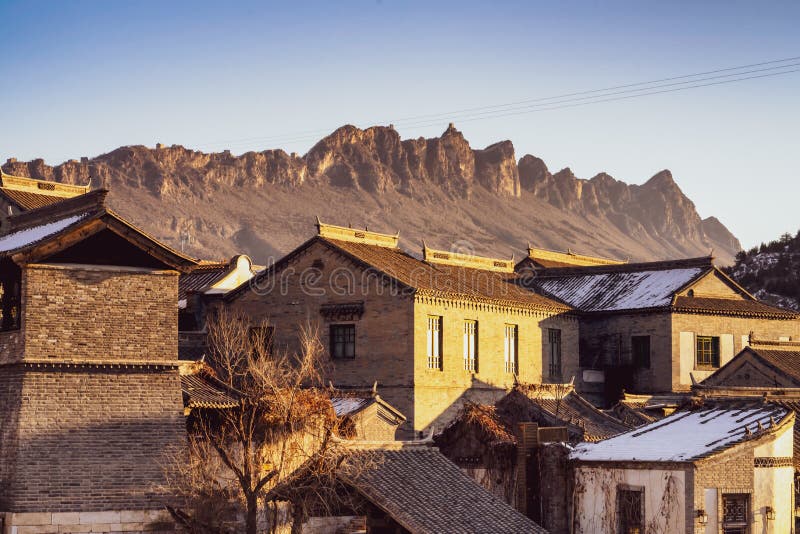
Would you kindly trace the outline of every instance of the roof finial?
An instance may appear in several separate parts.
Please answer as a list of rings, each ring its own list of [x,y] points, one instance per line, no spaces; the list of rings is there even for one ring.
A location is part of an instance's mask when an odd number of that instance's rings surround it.
[[[372,390],[373,395],[377,394],[378,382],[377,380],[373,383]]]

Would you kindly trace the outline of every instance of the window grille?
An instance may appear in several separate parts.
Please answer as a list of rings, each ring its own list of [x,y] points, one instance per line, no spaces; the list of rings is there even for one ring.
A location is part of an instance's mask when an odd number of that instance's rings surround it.
[[[618,532],[621,534],[644,534],[644,491],[637,489],[617,489],[617,514]]]
[[[330,353],[332,358],[337,359],[355,359],[355,324],[335,324],[330,326]]]
[[[442,327],[442,316],[429,316],[427,322],[427,363],[429,369],[442,369],[442,337],[441,333]]]
[[[463,347],[464,355],[464,367],[466,371],[477,372],[477,359],[478,355],[477,338],[477,329],[478,331],[477,321],[472,320],[464,321],[464,343]]]
[[[561,333],[561,329],[547,329],[548,339],[549,369],[549,377],[560,379],[562,374],[562,356]]]
[[[697,336],[696,341],[696,367],[707,367],[718,368],[720,364],[719,351],[719,337],[703,336]]]
[[[517,352],[517,337],[518,329],[517,325],[506,324],[505,326],[504,345],[504,360],[505,372],[516,374],[517,370],[518,357]]]
[[[722,530],[723,534],[747,534],[749,510],[749,494],[723,494],[722,499],[723,513]]]

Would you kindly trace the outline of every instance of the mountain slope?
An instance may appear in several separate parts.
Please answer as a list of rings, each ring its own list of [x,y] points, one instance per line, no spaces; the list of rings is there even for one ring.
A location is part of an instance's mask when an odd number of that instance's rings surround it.
[[[639,260],[706,255],[712,247],[721,264],[730,263],[740,247],[735,237],[715,218],[700,220],[693,203],[683,194],[668,171],[662,171],[642,185],[628,185],[602,173],[589,180],[577,178],[568,168],[552,174],[541,159],[527,154],[517,162],[511,141],[502,141],[478,151],[451,125],[439,138],[402,139],[391,126],[362,129],[345,125],[320,141],[303,156],[274,149],[235,156],[227,152],[207,154],[178,146],[149,148],[142,146],[125,146],[92,159],[71,160],[52,168],[39,159],[28,162],[7,161],[2,170],[10,174],[104,187],[110,188],[110,201],[116,209],[168,244],[202,257],[221,258],[244,251],[260,262],[282,255],[312,235],[314,216],[331,223],[368,227],[380,231],[401,232],[401,245],[416,252],[423,237],[430,246],[508,257],[515,252],[518,259],[527,244]]]
[[[735,265],[728,269],[728,274],[732,276],[735,280],[760,299],[780,306],[800,311],[800,230],[794,237],[789,234],[785,234],[779,239],[737,254]]]

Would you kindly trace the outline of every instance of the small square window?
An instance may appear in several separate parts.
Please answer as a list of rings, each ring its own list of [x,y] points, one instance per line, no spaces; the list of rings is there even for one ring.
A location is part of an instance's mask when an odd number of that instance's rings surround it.
[[[696,341],[696,368],[719,368],[720,364],[720,352],[719,337],[705,336],[697,336]]]

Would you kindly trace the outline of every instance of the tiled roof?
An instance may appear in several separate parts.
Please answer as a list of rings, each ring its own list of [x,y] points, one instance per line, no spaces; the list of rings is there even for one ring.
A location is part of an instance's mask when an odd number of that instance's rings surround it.
[[[645,264],[631,264],[625,265],[547,270],[544,275],[535,279],[533,284],[543,292],[584,312],[600,312],[639,309],[649,309],[669,306],[676,291],[703,275],[713,267],[696,265],[684,266],[679,264],[672,268],[652,268]]]
[[[229,265],[226,263],[221,266],[195,268],[190,272],[181,275],[179,281],[178,298],[179,300],[187,298],[188,293],[201,290],[206,287],[220,280],[228,273]]]
[[[755,316],[792,319],[800,318],[800,313],[793,311],[769,305],[759,301],[751,300],[720,298],[692,297],[678,296],[672,308],[677,311],[696,312],[710,312],[718,314],[744,316]]]
[[[12,189],[3,187],[0,187],[0,193],[11,202],[24,210],[29,210],[38,208],[65,200],[65,197],[44,194]]]
[[[42,222],[42,224],[16,230],[0,237],[0,253],[7,253],[31,247],[56,235],[71,227],[76,226],[90,217],[92,213],[80,213]]]
[[[599,410],[573,390],[571,386],[565,385],[520,385],[497,403],[498,414],[508,421],[512,419],[512,424],[523,421],[535,421],[548,426],[567,426],[572,440],[595,441],[602,440],[629,430],[631,426]]]
[[[546,533],[544,529],[480,486],[434,448],[416,447],[406,449],[369,451],[370,459],[367,468],[348,481],[368,500],[383,510],[403,527],[414,534],[436,534],[447,533],[456,534],[489,533],[499,534]]]
[[[583,461],[609,461],[640,462],[655,461],[682,462],[693,461],[715,454],[740,443],[759,437],[778,428],[793,417],[792,412],[782,407],[755,400],[755,402],[721,403],[676,412],[660,420],[600,442],[579,444],[571,454],[571,458]]]
[[[171,267],[181,270],[188,270],[197,265],[197,261],[186,256],[156,239],[114,212],[106,206],[105,201],[108,190],[99,189],[12,216],[4,226],[0,238],[0,255],[11,255],[21,251],[27,251],[35,248],[45,241],[54,241],[61,236],[81,227],[100,221],[106,226],[112,228],[124,238]]]
[[[233,392],[232,392],[217,380],[201,372],[196,374],[186,375],[181,375],[181,385],[183,396],[184,406],[188,408],[207,408],[218,409],[235,407],[239,404]]]
[[[521,285],[516,274],[485,270],[452,265],[429,263],[416,258],[398,248],[324,238],[318,239],[381,274],[390,277],[406,287],[420,292],[437,296],[461,298],[465,297],[481,301],[502,301],[512,304],[564,311],[568,311],[569,307],[546,297],[537,294]]]
[[[745,350],[750,351],[795,380],[800,382],[800,350],[791,350],[767,349],[750,347]]]
[[[374,398],[370,397],[359,397],[355,396],[337,397],[335,396],[330,398],[336,415],[338,417],[350,416],[360,411],[374,402]]]

